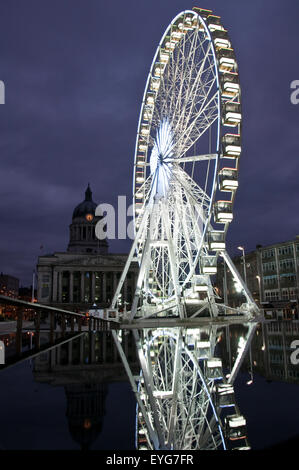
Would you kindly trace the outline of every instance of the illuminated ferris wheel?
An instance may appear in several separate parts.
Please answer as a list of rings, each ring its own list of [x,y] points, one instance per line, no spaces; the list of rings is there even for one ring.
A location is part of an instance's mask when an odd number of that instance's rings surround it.
[[[241,98],[237,63],[230,39],[219,18],[209,11],[196,8],[179,13],[170,23],[160,41],[151,66],[144,92],[138,126],[135,152],[133,186],[135,238],[110,308],[116,309],[131,261],[139,261],[139,271],[135,293],[131,308],[123,318],[123,328],[133,328],[141,369],[138,378],[133,374],[122,346],[122,331],[112,333],[137,400],[136,445],[138,449],[225,449],[235,441],[246,441],[245,422],[234,402],[233,384],[244,357],[254,330],[254,324],[260,312],[247,287],[226,251],[225,240],[228,227],[233,218],[233,206],[238,183],[238,170],[241,151]],[[233,367],[228,375],[223,373],[221,360],[215,355],[216,325],[224,321],[231,322],[235,313],[249,323],[247,336],[239,347]],[[220,254],[246,299],[246,303],[237,308],[228,307],[226,298],[222,304],[212,284],[212,276],[217,273],[217,259]],[[197,328],[192,323],[193,319],[197,321]],[[220,416],[228,409],[225,418]]]
[[[195,8],[180,13],[172,21],[164,33],[156,51],[145,86],[138,126],[135,152],[133,186],[135,240],[127,263],[137,258],[140,267],[136,290],[130,317],[140,316],[144,317],[156,314],[187,316],[186,305],[191,302],[201,304],[202,311],[207,307],[211,316],[218,316],[218,309],[210,277],[217,273],[217,259],[220,252],[236,280],[244,291],[248,303],[255,308],[254,302],[246,286],[225,251],[225,238],[228,227],[233,218],[233,205],[238,184],[238,169],[241,150],[241,97],[237,62],[228,33],[217,16],[210,11]],[[115,307],[121,284],[111,306]],[[125,279],[126,268],[120,283]]]

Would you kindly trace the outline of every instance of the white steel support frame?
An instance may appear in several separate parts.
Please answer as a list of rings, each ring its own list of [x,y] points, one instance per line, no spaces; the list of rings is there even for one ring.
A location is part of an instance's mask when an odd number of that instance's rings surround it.
[[[241,286],[247,301],[248,308],[249,312],[252,312],[251,316],[254,317],[258,317],[260,314],[260,310],[257,305],[253,298],[251,293],[248,288],[245,282],[239,272],[236,268],[230,257],[227,252],[228,251],[222,251],[221,254],[235,281]],[[224,264],[224,270],[226,269]]]
[[[244,340],[244,345],[239,352],[239,353],[236,359],[232,370],[228,379],[228,383],[233,384],[238,373],[242,363],[246,355],[254,334],[256,330],[257,324],[256,322],[253,322],[249,324],[248,330],[245,341]]]

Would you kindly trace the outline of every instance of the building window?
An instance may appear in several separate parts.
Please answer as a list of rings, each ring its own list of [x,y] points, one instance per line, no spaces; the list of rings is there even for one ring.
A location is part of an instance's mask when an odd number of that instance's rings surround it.
[[[49,294],[49,286],[48,284],[44,284],[43,286],[42,284],[41,295],[41,296],[43,299],[48,298]]]
[[[277,284],[277,275],[271,275],[269,276],[265,276],[263,277],[263,281],[265,286],[272,286],[276,284]]]
[[[281,284],[287,286],[296,284],[296,275],[291,273],[280,274],[280,280]]]
[[[294,268],[294,260],[292,259],[283,259],[285,260],[281,260],[279,263],[280,270],[291,270],[291,273]]]
[[[275,256],[274,251],[274,249],[269,249],[262,252],[262,257],[263,259],[270,258],[274,257]]]
[[[266,301],[272,301],[279,300],[279,291],[277,290],[273,290],[269,291],[265,291],[265,297]]]
[[[276,272],[276,263],[274,262],[266,262],[268,263],[263,263],[262,266],[263,272],[269,272],[271,271]]]
[[[296,288],[294,289],[289,289],[289,295],[291,300],[295,300],[297,296],[297,290]]]
[[[289,298],[289,291],[285,289],[283,289],[282,292],[282,300],[288,300]]]
[[[280,255],[284,255],[293,254],[293,249],[292,245],[287,245],[289,246],[283,246],[279,248],[278,249],[278,254]]]

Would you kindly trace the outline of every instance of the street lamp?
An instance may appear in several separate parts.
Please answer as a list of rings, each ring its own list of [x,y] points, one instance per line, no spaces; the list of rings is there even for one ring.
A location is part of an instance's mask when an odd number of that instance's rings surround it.
[[[261,277],[258,275],[256,275],[257,280],[258,280],[259,290],[259,294],[260,304],[262,301],[261,286]]]
[[[244,277],[245,284],[247,284],[246,268],[245,253],[244,247],[240,246],[237,248],[242,251],[243,261]]]

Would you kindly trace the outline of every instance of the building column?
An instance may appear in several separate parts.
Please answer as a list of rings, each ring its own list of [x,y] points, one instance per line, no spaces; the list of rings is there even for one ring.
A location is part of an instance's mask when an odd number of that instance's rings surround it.
[[[69,341],[68,348],[68,364],[72,364],[72,352],[73,342],[71,341]]]
[[[103,272],[103,276],[102,291],[102,296],[103,302],[106,302],[106,272]]]
[[[71,271],[70,270],[69,286],[69,299],[70,303],[73,303],[73,274],[75,274]]]
[[[102,341],[102,357],[103,363],[105,363],[107,358],[107,335],[105,334],[103,334]]]
[[[277,290],[278,288],[279,296],[279,300],[282,300],[282,296],[280,284],[280,277],[279,260],[277,250],[277,248],[274,248],[275,258],[276,266],[277,284],[277,288],[274,289]]]
[[[112,297],[113,297],[116,291],[117,287],[117,272],[113,271],[113,290]]]
[[[80,339],[79,354],[80,358],[79,360],[80,364],[83,364],[84,362],[84,336],[81,336]]]
[[[51,370],[53,370],[56,364],[56,353],[55,349],[51,349],[53,350],[50,350],[50,366]]]
[[[297,258],[296,245],[293,241],[292,247],[293,245],[293,250],[294,266],[294,270],[296,277],[296,285],[294,291],[295,289],[295,297],[298,298],[299,290],[298,291],[299,285],[299,280],[298,269]]]
[[[90,339],[91,343],[91,363],[94,364],[95,362],[95,356],[96,358],[95,351],[95,334],[92,334]]]
[[[92,278],[91,295],[91,300],[93,304],[95,301],[95,273],[93,270],[91,273]]]
[[[52,296],[52,300],[53,302],[57,302],[57,290],[58,274],[56,270],[54,270],[53,273]]]
[[[62,272],[61,270],[58,274],[59,278],[58,276],[58,302],[62,303]]]
[[[84,271],[81,271],[81,302],[84,302]]]

